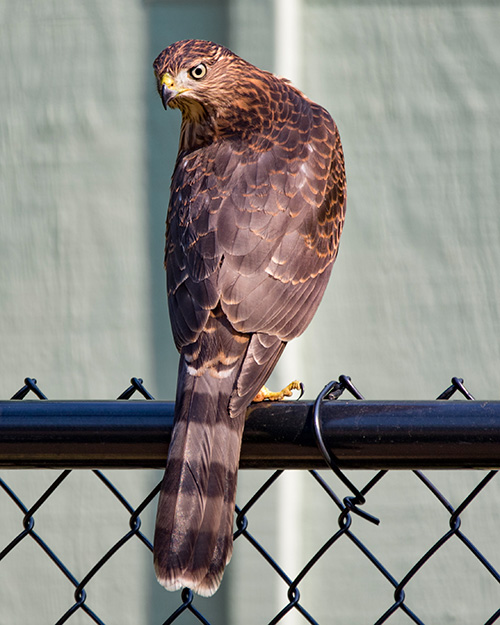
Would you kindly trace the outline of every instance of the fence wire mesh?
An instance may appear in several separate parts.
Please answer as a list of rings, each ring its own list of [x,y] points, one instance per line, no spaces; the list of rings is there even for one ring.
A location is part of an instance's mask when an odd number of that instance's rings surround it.
[[[439,479],[420,470],[408,471],[412,486],[405,492],[411,508],[412,488],[424,488],[435,504],[433,516],[417,529],[424,535],[426,547],[402,570],[394,570],[392,553],[379,549],[376,532],[388,516],[393,516],[398,502],[377,501],[383,483],[389,483],[391,470],[344,472],[323,439],[321,412],[324,400],[337,399],[346,391],[356,399],[364,398],[346,375],[326,386],[314,402],[313,424],[316,441],[329,471],[307,471],[307,490],[316,490],[316,496],[329,500],[329,517],[321,520],[321,531],[309,526],[305,532],[314,537],[312,550],[293,574],[268,545],[268,537],[259,534],[263,525],[259,519],[268,506],[267,502],[277,499],[276,490],[286,472],[278,470],[268,476],[247,501],[235,509],[235,557],[252,552],[252,563],[257,555],[265,570],[280,581],[279,607],[261,622],[272,624],[289,622],[319,624],[338,622],[336,604],[330,605],[326,616],[314,602],[319,593],[328,607],[328,595],[334,585],[355,586],[359,565],[369,569],[369,585],[359,590],[357,604],[349,611],[351,623],[419,623],[443,623],[430,618],[425,596],[413,583],[418,579],[448,579],[454,584],[453,568],[468,571],[464,587],[488,586],[491,601],[480,601],[474,609],[474,623],[488,625],[500,622],[500,535],[483,537],[475,526],[482,517],[481,503],[499,493],[497,470],[473,471],[474,484],[453,506],[438,486]],[[7,544],[0,544],[0,573],[10,560],[21,559],[21,571],[29,571],[30,555],[22,546],[32,540],[51,567],[55,567],[67,582],[45,590],[49,594],[63,596],[67,606],[54,620],[40,611],[40,623],[70,624],[76,615],[86,615],[83,621],[106,625],[123,622],[123,614],[105,615],[94,605],[93,595],[106,594],[106,587],[121,581],[107,575],[107,565],[134,542],[147,552],[152,552],[151,529],[143,530],[141,518],[146,512],[153,517],[160,482],[136,505],[131,505],[114,481],[101,470],[92,470],[94,477],[117,503],[117,515],[127,519],[128,527],[82,574],[77,574],[70,560],[57,556],[58,550],[46,537],[47,509],[61,505],[57,495],[75,472],[68,469],[58,473],[56,478],[41,489],[34,502],[29,501],[4,478],[0,478],[0,535]],[[164,611],[144,618],[141,623],[217,623],[206,612],[207,601],[194,596],[190,590],[184,589],[175,595]],[[245,574],[252,582],[253,601],[264,602],[265,592],[273,592],[265,575],[259,588],[260,573],[247,569]],[[446,400],[457,394],[469,401],[475,400],[460,378],[453,378],[452,383],[437,399]],[[47,399],[34,379],[26,378],[24,385],[11,399],[18,400],[34,396],[42,401]],[[449,623],[467,623],[460,618],[457,596],[443,592],[439,599],[446,605]],[[135,378],[118,399],[127,400],[138,394],[147,400],[153,399],[140,379]],[[415,537],[411,532],[390,538],[391,551],[415,551],[411,547]],[[323,562],[328,558],[335,561],[336,555],[345,549],[347,543],[351,549],[347,561],[342,552],[337,574],[325,578]],[[31,595],[30,584],[44,585],[44,580],[23,573],[17,580],[28,602]],[[451,543],[461,544],[461,566],[452,557],[433,565]],[[375,593],[378,597],[373,617],[360,616],[364,598]],[[129,576],[134,572],[134,562],[128,561],[122,575]],[[78,536],[73,536],[74,547],[85,549]],[[9,591],[8,580],[3,580],[5,602]],[[4,526],[7,511],[14,522]],[[258,622],[235,618],[226,622]],[[79,528],[65,527],[62,531],[75,532]],[[136,593],[144,590],[137,580]],[[350,572],[349,559],[357,563]],[[24,619],[7,625],[24,624]],[[474,601],[474,590],[467,600]],[[95,515],[95,530],[100,529]],[[412,525],[403,518],[402,525]],[[242,542],[246,548],[237,549]],[[277,605],[274,597],[270,604]]]

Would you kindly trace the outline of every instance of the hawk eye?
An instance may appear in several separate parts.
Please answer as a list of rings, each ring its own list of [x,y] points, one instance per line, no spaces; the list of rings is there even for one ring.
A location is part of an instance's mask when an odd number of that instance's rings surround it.
[[[207,72],[207,68],[205,64],[201,63],[200,63],[189,70],[189,74],[193,79],[198,80],[202,79],[206,74]]]

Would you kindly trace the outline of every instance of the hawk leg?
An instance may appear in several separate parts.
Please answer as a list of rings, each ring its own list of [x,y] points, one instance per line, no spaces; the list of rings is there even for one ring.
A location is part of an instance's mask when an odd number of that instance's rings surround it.
[[[274,392],[271,391],[264,385],[254,398],[252,402],[271,401],[278,401],[282,400],[286,397],[291,397],[294,390],[300,391],[299,399],[301,398],[304,392],[304,387],[302,383],[296,380],[294,380],[281,390],[282,391]]]

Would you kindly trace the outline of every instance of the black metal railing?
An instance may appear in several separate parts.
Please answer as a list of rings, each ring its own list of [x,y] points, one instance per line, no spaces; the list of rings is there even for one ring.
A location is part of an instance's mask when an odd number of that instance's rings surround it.
[[[478,509],[478,496],[491,491],[500,463],[500,401],[476,402],[458,377],[435,401],[377,402],[365,401],[348,376],[327,384],[315,401],[284,402],[251,405],[242,446],[241,468],[264,468],[274,471],[242,507],[237,508],[235,540],[247,542],[282,581],[286,592],[281,608],[263,622],[270,623],[286,622],[286,616],[295,610],[303,623],[335,623],[335,608],[330,608],[331,619],[325,621],[301,595],[305,580],[310,578],[326,554],[335,553],[335,547],[347,540],[365,560],[371,571],[390,588],[392,599],[369,623],[392,623],[403,614],[406,622],[425,623],[425,612],[411,595],[413,580],[424,575],[428,563],[453,540],[465,547],[463,557],[472,558],[475,574],[485,576],[492,600],[483,604],[474,623],[488,625],[500,622],[500,575],[497,570],[500,551],[500,532],[488,546],[488,554],[483,554],[461,525],[464,512]],[[0,563],[15,556],[22,541],[32,539],[74,587],[72,604],[54,621],[57,625],[68,622],[79,610],[87,615],[89,622],[104,623],[87,592],[90,582],[98,576],[101,584],[106,584],[105,564],[131,540],[139,540],[146,549],[152,550],[150,539],[141,528],[141,514],[155,504],[159,484],[134,508],[101,469],[112,468],[163,468],[173,419],[173,402],[155,401],[137,377],[116,401],[48,401],[34,379],[28,378],[11,400],[0,402],[0,468],[50,468],[62,470],[48,488],[44,488],[33,505],[26,504],[4,476],[0,481],[0,523],[5,505],[18,508],[20,529],[7,528],[10,538],[5,546],[0,543]],[[35,529],[36,516],[75,468],[89,468],[119,502],[128,516],[129,530],[81,577],[77,577]],[[332,506],[332,524],[336,526],[293,578],[264,546],[250,526],[257,503],[275,488],[286,468],[304,469]],[[363,537],[360,524],[378,525],[380,519],[369,509],[378,488],[393,469],[407,469],[447,516],[447,527],[403,574],[396,575]],[[440,468],[455,469],[482,469],[475,486],[453,507],[423,470]],[[194,622],[209,623],[192,592],[184,589],[174,610],[157,617],[152,623],[172,623],[190,613]],[[373,473],[362,486],[356,485],[359,473],[348,469],[368,469]],[[462,622],[448,605],[452,622]],[[339,399],[345,391],[357,401]],[[329,468],[329,473],[318,473],[319,468]],[[469,401],[443,401],[458,397]],[[360,622],[353,611],[352,622]],[[405,548],[395,543],[393,549]]]

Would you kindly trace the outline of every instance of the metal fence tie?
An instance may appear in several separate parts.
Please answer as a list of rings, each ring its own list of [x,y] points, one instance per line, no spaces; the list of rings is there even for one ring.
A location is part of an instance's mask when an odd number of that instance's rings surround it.
[[[475,399],[465,386],[463,378],[456,377],[451,378],[451,385],[436,398],[438,400],[446,400],[450,399],[455,392],[458,391],[468,400],[473,400]]]
[[[188,588],[183,588],[181,592],[181,597],[183,602],[182,605],[177,608],[163,624],[164,625],[169,625],[175,621],[186,609],[196,616],[199,621],[205,625],[211,625],[196,608],[192,605],[194,597],[193,592]]]
[[[20,400],[24,399],[27,394],[31,391],[40,399],[46,400],[47,398],[37,385],[37,379],[27,377],[24,381],[24,386],[20,389],[12,396],[11,400]]]
[[[120,400],[127,400],[131,398],[134,393],[139,392],[146,399],[150,400],[154,399],[154,398],[145,387],[141,378],[133,377],[130,381],[131,385],[124,391],[120,395],[117,399]]]
[[[287,596],[290,602],[290,607],[291,607],[295,605],[299,602],[300,598],[300,593],[298,587],[294,585],[293,585],[288,589],[287,593]]]
[[[191,590],[187,588],[183,588],[181,592],[181,597],[183,602],[169,617],[166,621],[164,621],[163,625],[169,625],[174,622],[177,618],[179,616],[192,604],[193,598],[193,594]]]
[[[332,393],[340,397],[341,389],[345,388],[344,380],[350,383],[350,379],[346,376],[341,376],[342,380],[340,382],[332,381],[326,385],[316,398],[313,409],[313,427],[317,445],[325,461],[329,467],[334,473],[354,495],[353,497],[346,497],[343,501],[349,510],[370,522],[378,525],[380,520],[367,512],[356,507],[364,504],[366,500],[362,493],[358,490],[345,474],[341,471],[333,454],[327,449],[323,439],[320,415],[320,408],[323,400]],[[351,386],[355,389],[354,385]]]

